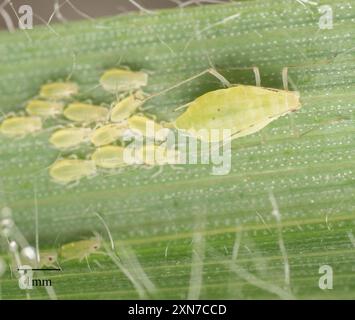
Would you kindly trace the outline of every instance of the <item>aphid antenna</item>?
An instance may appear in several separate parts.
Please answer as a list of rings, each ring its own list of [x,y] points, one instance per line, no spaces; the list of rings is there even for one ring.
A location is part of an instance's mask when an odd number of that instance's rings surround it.
[[[114,252],[115,250],[115,246],[113,238],[109,228],[108,225],[103,217],[98,212],[94,212],[94,214],[98,217],[100,221],[103,225],[106,231],[110,241],[111,248]]]
[[[61,37],[50,25],[47,21],[37,14],[35,13],[33,13],[34,17],[35,17],[43,23],[44,23],[49,30],[54,34],[59,37]]]
[[[220,80],[222,84],[226,86],[230,85],[230,82],[225,78],[216,70],[212,68],[210,68],[201,72],[182,81],[176,84],[157,93],[153,94],[152,94],[146,98],[143,102],[143,103],[157,97],[162,95],[187,83],[192,81],[208,73],[214,76],[219,80]]]
[[[145,8],[140,4],[137,1],[133,0],[128,0],[131,4],[135,6],[141,13],[152,14],[156,14],[156,12],[149,10]]]
[[[64,4],[68,4],[73,10],[76,13],[80,16],[93,22],[95,21],[95,19],[81,10],[75,6],[74,6],[70,0],[65,0]]]
[[[96,89],[101,87],[101,85],[99,84],[96,85],[90,88],[85,91],[82,92],[82,94],[87,94],[95,90]]]
[[[200,36],[204,33],[220,25],[222,25],[234,20],[240,17],[241,14],[240,13],[236,13],[232,15],[230,15],[228,16],[210,25],[209,25],[201,30],[197,31],[196,34],[189,39],[184,47],[183,51],[184,53],[194,39],[197,37],[195,36]]]
[[[6,26],[9,32],[12,33],[15,31],[15,27],[12,20],[10,15],[9,15],[5,9],[8,3],[9,5],[10,0],[4,0],[2,4],[0,4],[0,15],[2,16]]]
[[[54,16],[55,17],[56,17],[58,21],[63,22],[61,23],[65,23],[68,21],[62,14],[60,10],[61,8],[65,3],[66,2],[62,2],[60,5],[58,0],[54,0],[54,2],[53,9],[54,9],[47,22],[47,24],[51,24],[50,23]]]

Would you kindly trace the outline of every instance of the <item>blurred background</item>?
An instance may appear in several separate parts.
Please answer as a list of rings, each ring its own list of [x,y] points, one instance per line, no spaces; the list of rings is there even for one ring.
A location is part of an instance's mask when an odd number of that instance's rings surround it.
[[[114,15],[136,10],[152,10],[162,8],[181,7],[193,5],[199,5],[213,3],[227,2],[232,0],[0,0],[0,29],[6,29],[6,19],[10,18],[14,27],[17,28],[18,24],[14,9],[18,12],[18,8],[22,5],[31,5],[34,15],[34,25],[46,23],[50,18],[53,15],[52,23],[67,20],[72,20],[87,19],[91,17],[98,17]],[[56,9],[56,14],[52,14]]]

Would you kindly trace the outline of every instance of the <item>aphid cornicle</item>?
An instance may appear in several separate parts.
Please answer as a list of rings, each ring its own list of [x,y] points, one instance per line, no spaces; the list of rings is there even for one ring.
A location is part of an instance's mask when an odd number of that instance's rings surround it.
[[[127,165],[124,160],[124,148],[120,146],[106,146],[96,149],[91,158],[96,165],[96,166],[107,169],[113,169],[123,167]]]
[[[29,115],[43,117],[43,118],[54,117],[63,113],[64,104],[61,102],[54,101],[38,100],[31,100],[27,103],[26,110]]]
[[[254,133],[260,130],[270,123],[278,118],[301,108],[299,92],[259,87],[260,77],[257,70],[257,86],[245,85],[236,85],[225,89],[221,89],[209,92],[197,98],[187,105],[187,110],[167,126],[186,131],[189,134],[203,140],[212,140],[211,135],[199,135],[198,130],[225,129],[231,129],[232,140]],[[208,70],[198,75],[187,80],[188,81],[209,72],[216,76],[225,83],[229,82],[214,70]],[[284,86],[287,87],[287,73],[283,71],[283,78]],[[223,136],[221,133],[218,137],[217,140],[221,140]]]
[[[97,236],[94,238],[72,242],[65,244],[60,248],[60,256],[64,261],[77,260],[81,261],[87,258],[92,254],[96,253],[101,248],[102,240],[99,236]]]
[[[64,111],[64,116],[68,119],[77,122],[87,123],[103,121],[107,119],[109,110],[105,107],[99,106],[83,103],[70,103]]]
[[[143,103],[143,98],[144,100],[143,93],[140,91],[130,95],[122,100],[117,102],[113,107],[110,113],[110,118],[111,122],[121,122],[127,119],[133,114],[136,112],[137,108],[141,106]]]
[[[42,85],[40,89],[40,96],[43,98],[51,100],[57,100],[70,98],[71,96],[76,94],[79,92],[79,88],[77,84],[72,82],[53,82],[55,83],[50,83]]]
[[[78,181],[82,178],[92,176],[96,174],[96,167],[94,162],[89,160],[73,159],[60,159],[55,162],[50,168],[49,173],[53,180],[58,183],[65,184]]]
[[[110,144],[114,142],[119,139],[123,138],[126,130],[127,130],[127,126],[126,123],[115,123],[111,124],[108,124],[98,128],[93,131],[90,138],[91,142],[97,147],[98,147]]]
[[[6,119],[3,121],[0,127],[0,132],[4,135],[12,138],[19,137],[23,137],[28,134],[36,132],[42,130],[42,121],[40,117],[29,116],[27,117],[14,117]]]
[[[52,134],[49,140],[52,145],[56,148],[61,150],[70,149],[76,147],[85,142],[89,141],[90,135],[92,131],[90,128],[75,127],[69,128],[71,127],[58,130]]]
[[[124,91],[130,91],[135,90],[147,85],[148,79],[148,74],[144,72],[140,71],[133,71],[122,69],[115,68],[117,69],[112,69],[108,70],[102,75],[100,79],[100,83],[104,90],[113,93]]]

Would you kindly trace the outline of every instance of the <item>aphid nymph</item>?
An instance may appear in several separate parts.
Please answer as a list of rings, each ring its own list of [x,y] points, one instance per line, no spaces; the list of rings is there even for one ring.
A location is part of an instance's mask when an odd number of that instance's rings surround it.
[[[58,130],[52,134],[49,140],[52,145],[56,148],[62,150],[74,148],[85,142],[89,141],[89,138],[92,131],[90,128],[78,127],[70,127]]]
[[[60,256],[64,261],[77,260],[81,261],[88,258],[91,255],[98,252],[102,244],[102,240],[100,236],[96,236],[96,237],[89,239],[72,242],[63,245],[60,249]]]
[[[144,100],[143,93],[140,91],[130,95],[122,100],[117,102],[113,107],[110,113],[110,120],[113,122],[121,122],[127,119],[136,112],[136,111],[143,103],[143,98]]]
[[[98,122],[103,121],[107,119],[109,110],[105,107],[99,106],[83,103],[77,103],[73,103],[69,104],[67,108],[64,111],[64,116],[68,119],[77,122],[85,123]]]
[[[96,149],[91,158],[94,163],[99,167],[107,169],[114,169],[126,166],[127,165],[124,160],[124,148],[120,146],[113,146],[109,145],[111,146],[106,146]]]
[[[141,135],[148,138],[153,139],[157,141],[164,141],[166,138],[169,131],[168,129],[163,127],[162,125],[147,117],[141,114],[136,114],[138,115],[134,115],[127,120],[128,128],[132,130],[134,132],[132,133],[137,132]]]
[[[71,97],[79,92],[79,88],[77,84],[72,82],[53,82],[55,83],[50,83],[42,85],[40,89],[40,97],[50,100],[55,100],[66,99]]]
[[[53,180],[58,183],[65,184],[78,181],[82,178],[92,176],[96,174],[96,167],[94,162],[89,160],[73,159],[60,159],[55,162],[50,168],[49,173]]]
[[[58,261],[58,256],[57,252],[53,251],[41,251],[40,254],[40,259],[39,266],[42,267],[57,267]]]
[[[114,142],[119,139],[123,138],[125,133],[127,129],[127,127],[126,123],[110,123],[112,124],[107,124],[100,127],[99,127],[92,132],[90,139],[92,143],[93,144],[97,147],[98,147],[110,144]]]
[[[38,116],[44,118],[54,117],[59,115],[63,113],[64,104],[61,102],[54,101],[38,100],[30,100],[27,104],[26,109],[27,113],[32,116]]]
[[[0,133],[6,136],[11,138],[22,137],[26,136],[28,134],[36,132],[42,130],[42,122],[40,117],[36,117],[30,116],[26,117],[22,117],[12,117],[4,120],[0,127]]]
[[[112,69],[108,70],[102,75],[100,79],[100,83],[104,90],[113,93],[136,90],[142,87],[147,85],[148,79],[148,74],[144,72],[140,71],[133,71],[122,69],[115,68],[117,69]]]

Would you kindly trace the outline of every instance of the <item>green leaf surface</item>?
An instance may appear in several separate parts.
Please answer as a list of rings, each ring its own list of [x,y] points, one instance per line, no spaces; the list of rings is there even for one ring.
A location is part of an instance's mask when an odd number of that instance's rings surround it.
[[[37,207],[40,250],[57,248],[66,243],[91,237],[93,232],[99,232],[109,244],[105,228],[95,213],[99,213],[106,221],[115,242],[119,260],[103,255],[91,255],[87,261],[59,261],[62,272],[44,272],[39,278],[51,279],[57,299],[116,299],[145,298],[258,299],[269,298],[324,299],[355,299],[355,242],[353,232],[355,217],[354,149],[355,29],[355,1],[331,1],[334,20],[333,29],[319,29],[320,7],[293,1],[261,0],[160,11],[151,14],[132,14],[18,31],[12,34],[0,32],[0,109],[3,114],[23,111],[26,101],[35,96],[43,83],[67,79],[69,75],[81,88],[80,102],[110,103],[114,98],[98,87],[98,79],[105,70],[117,66],[127,66],[133,70],[144,70],[149,73],[149,85],[144,89],[148,93],[160,92],[208,68],[212,65],[232,83],[255,84],[253,70],[243,68],[259,66],[263,87],[282,88],[281,72],[283,67],[289,66],[289,76],[294,89],[301,93],[302,108],[297,112],[273,122],[258,133],[235,140],[232,144],[232,170],[227,176],[211,176],[212,165],[181,165],[179,171],[164,165],[163,171],[157,175],[159,168],[131,167],[113,174],[101,173],[91,179],[84,179],[71,188],[56,184],[50,179],[47,169],[60,154],[48,144],[49,130],[18,140],[0,137],[0,207],[10,207],[16,226],[33,246],[36,236],[35,219]],[[175,119],[183,110],[173,111],[178,107],[209,91],[222,87],[213,76],[205,75],[150,101],[147,106],[159,121]],[[2,299],[25,299],[27,294],[33,299],[49,299],[47,291],[42,288],[20,291],[15,273],[8,270],[0,279]],[[324,265],[332,266],[334,276],[332,290],[320,290],[319,285],[319,268]],[[2,241],[2,258],[11,261],[6,242]],[[91,153],[92,148],[88,146],[76,152],[81,158]],[[277,204],[281,221],[272,206],[273,199]],[[56,125],[56,121],[47,121],[46,128]]]

